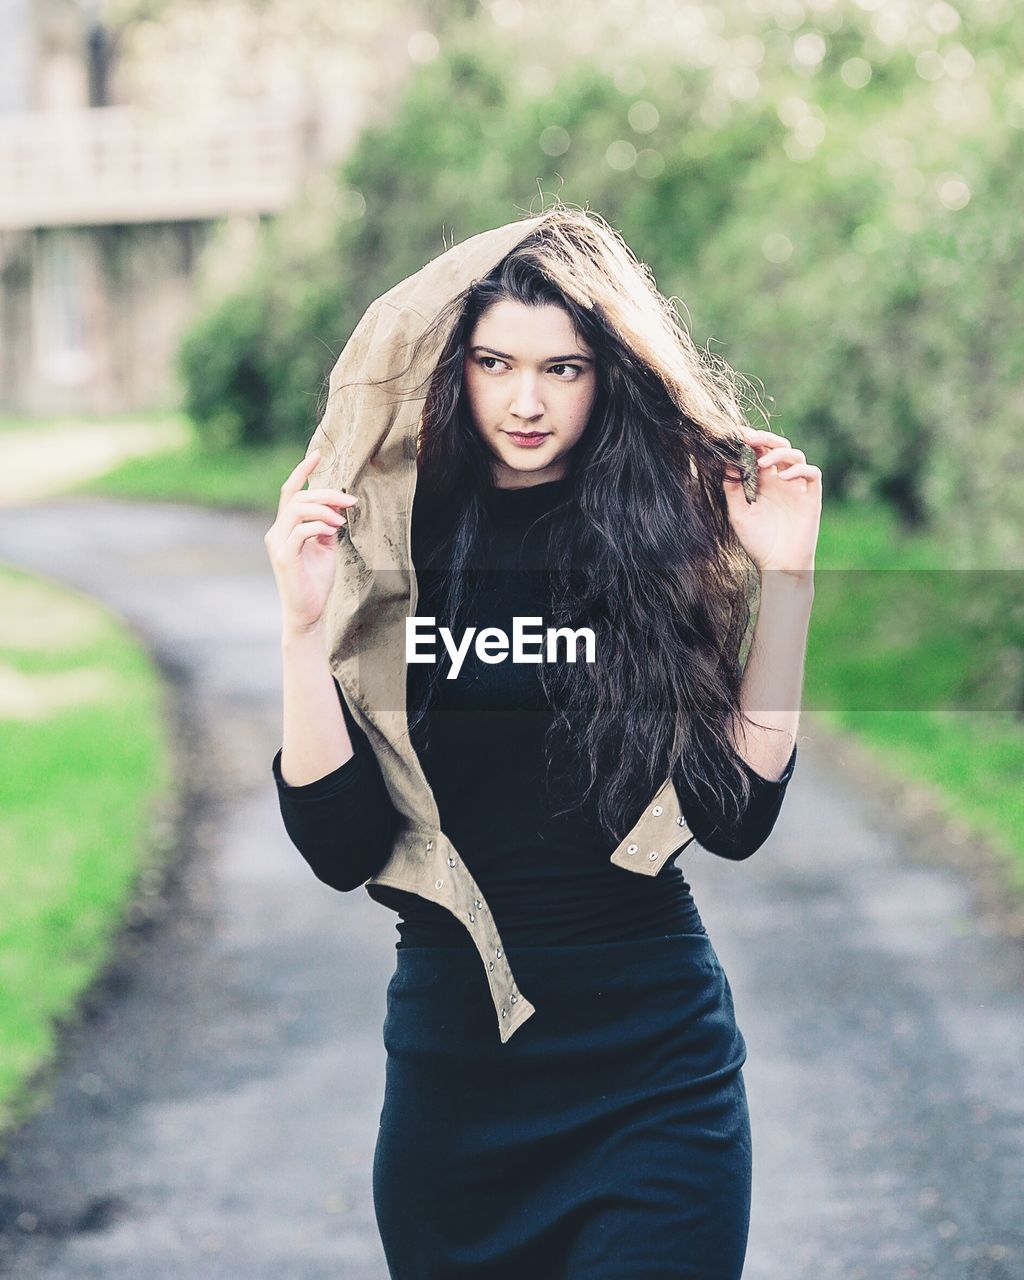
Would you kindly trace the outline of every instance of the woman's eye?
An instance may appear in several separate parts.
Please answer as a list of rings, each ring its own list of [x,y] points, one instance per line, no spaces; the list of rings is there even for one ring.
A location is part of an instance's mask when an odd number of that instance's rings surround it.
[[[580,366],[565,364],[558,364],[551,367],[551,371],[554,372],[557,370],[572,370],[571,377],[564,377],[560,380],[572,380],[583,371]]]
[[[498,358],[485,356],[479,359],[479,363],[490,371],[492,371],[492,366],[503,364]],[[491,362],[490,366],[487,362]]]

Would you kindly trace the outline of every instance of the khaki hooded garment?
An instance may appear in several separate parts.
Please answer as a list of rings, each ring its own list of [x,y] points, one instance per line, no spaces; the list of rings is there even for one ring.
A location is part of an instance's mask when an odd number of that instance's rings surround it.
[[[410,738],[406,703],[405,618],[415,616],[419,589],[411,559],[411,520],[417,472],[417,437],[428,376],[453,330],[440,331],[418,363],[406,369],[412,346],[444,304],[494,268],[508,252],[545,220],[542,214],[480,233],[449,249],[375,300],[355,328],[331,372],[328,406],[308,449],[321,446],[321,462],[308,481],[311,488],[336,487],[359,497],[337,546],[338,564],[325,614],[328,660],[352,714],[373,747],[394,806],[404,818],[385,866],[367,882],[415,893],[450,910],[469,931],[485,967],[502,1044],[536,1011],[527,993],[518,988],[495,921],[479,887],[440,826],[437,805]],[[682,814],[671,777],[655,793],[609,857],[615,865],[642,875],[655,876],[671,857],[694,838]],[[401,375],[381,388],[371,380]],[[418,398],[402,394],[417,387]]]

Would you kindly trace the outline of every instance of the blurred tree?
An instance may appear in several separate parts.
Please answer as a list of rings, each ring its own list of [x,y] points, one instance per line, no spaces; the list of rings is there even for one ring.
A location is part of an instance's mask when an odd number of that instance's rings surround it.
[[[135,103],[178,116],[213,109],[224,100],[264,99],[313,104],[322,111],[344,106],[345,98],[385,93],[399,83],[409,66],[404,42],[420,21],[416,5],[407,0],[348,0],[342,5],[329,0],[100,0],[112,58],[112,92],[117,101]]]
[[[1019,463],[1021,359],[1016,337],[1023,301],[1019,220],[1024,84],[1019,77],[1024,32],[1003,0],[866,9],[850,0],[808,10],[784,3],[673,6],[650,0],[583,8],[558,0],[490,0],[471,16],[409,42],[420,64],[391,113],[372,122],[347,163],[310,190],[306,203],[266,236],[243,293],[253,301],[240,314],[263,319],[242,350],[216,361],[236,431],[252,439],[269,432],[303,440],[313,428],[317,388],[366,303],[450,242],[539,206],[545,194],[592,206],[611,220],[655,271],[663,291],[679,298],[697,343],[716,343],[732,366],[768,389],[781,429],[823,464],[831,496],[883,496],[910,527],[926,524],[947,534],[958,563],[1016,563],[1024,553],[1024,481]],[[202,341],[231,343],[238,332],[238,300],[202,320]],[[189,387],[210,376],[192,337],[184,361]],[[195,405],[219,398],[208,381]]]

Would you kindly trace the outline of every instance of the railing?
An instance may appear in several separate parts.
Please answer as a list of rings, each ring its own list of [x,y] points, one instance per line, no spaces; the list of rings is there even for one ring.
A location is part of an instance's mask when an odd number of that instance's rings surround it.
[[[0,116],[0,229],[210,219],[233,213],[276,213],[294,198],[306,170],[307,143],[304,123],[294,113],[259,105],[225,108],[215,118],[187,124],[155,118],[128,107],[111,107],[74,111]]]

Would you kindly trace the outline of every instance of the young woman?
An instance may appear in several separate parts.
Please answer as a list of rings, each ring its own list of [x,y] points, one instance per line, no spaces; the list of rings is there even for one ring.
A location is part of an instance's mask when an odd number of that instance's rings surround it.
[[[320,430],[335,447],[334,486],[302,488],[324,456],[315,448],[284,482],[278,517],[265,536],[283,607],[284,734],[273,768],[286,830],[319,877],[342,891],[359,886],[399,913],[397,963],[386,998],[387,1081],[373,1171],[374,1206],[391,1275],[399,1280],[514,1277],[732,1280],[742,1274],[750,1214],[751,1133],[742,1069],[746,1054],[728,983],[675,857],[691,841],[734,861],[749,857],[772,832],[793,767],[821,500],[821,474],[788,439],[745,423],[731,370],[700,355],[646,269],[598,215],[557,205],[542,216],[472,238],[378,300],[352,337],[353,351],[332,380],[332,402],[359,384],[363,400],[328,410]],[[515,629],[543,622],[593,643],[518,646]],[[396,409],[395,378],[412,369],[424,370],[422,412]],[[398,623],[412,619],[426,645],[396,651]]]

